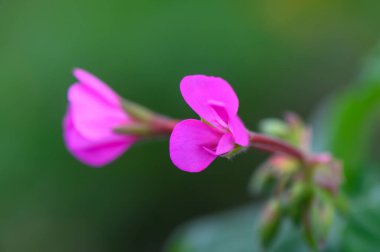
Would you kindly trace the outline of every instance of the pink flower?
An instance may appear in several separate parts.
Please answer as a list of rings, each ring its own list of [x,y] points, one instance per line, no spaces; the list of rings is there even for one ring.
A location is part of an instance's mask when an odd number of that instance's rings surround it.
[[[69,151],[79,160],[91,166],[98,167],[102,166],[114,160],[130,147],[136,141],[137,137],[115,134],[113,131],[115,127],[132,123],[132,119],[123,111],[120,97],[109,87],[95,76],[81,69],[76,69],[72,72],[79,82],[72,85],[68,92],[68,97],[69,105],[65,116],[63,125],[64,129],[64,140]]]
[[[182,95],[188,104],[204,121],[199,120],[189,119],[182,121],[175,126],[170,139],[170,156],[173,163],[180,169],[189,172],[200,172],[206,168],[220,155],[226,154],[234,149],[237,144],[245,147],[249,145],[249,137],[248,132],[241,120],[237,115],[239,103],[237,96],[230,85],[224,80],[220,78],[201,75],[186,76],[181,82],[180,87]]]

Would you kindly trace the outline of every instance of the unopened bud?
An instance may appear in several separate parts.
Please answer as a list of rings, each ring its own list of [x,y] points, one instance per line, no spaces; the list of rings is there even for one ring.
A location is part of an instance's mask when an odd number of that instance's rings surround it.
[[[275,237],[279,229],[281,223],[282,215],[281,202],[277,199],[272,199],[265,207],[263,212],[261,225],[260,229],[261,243],[263,247],[268,247],[272,241]]]
[[[300,166],[299,161],[289,156],[283,155],[278,154],[271,157],[268,161],[269,164],[278,175],[279,177],[286,176],[290,175],[297,171]]]
[[[277,138],[281,139],[292,145],[300,148],[304,150],[308,150],[310,143],[310,131],[303,121],[294,113],[287,113],[285,116],[285,120],[269,119],[263,120],[260,126],[261,131],[265,134]]]
[[[294,128],[303,129],[305,128],[305,124],[300,117],[296,114],[292,112],[287,112],[285,115],[285,120],[290,127],[294,129]]]
[[[331,193],[332,195],[336,195],[338,193],[342,180],[342,166],[340,162],[335,160],[333,160],[328,163],[321,165],[317,166],[314,178],[314,182],[320,187]]]
[[[320,246],[323,246],[333,221],[334,215],[335,214],[334,207],[330,202],[325,202],[323,203],[318,201],[313,205],[312,212],[312,218],[314,234],[315,234]]]
[[[269,118],[271,119],[266,119],[261,122],[260,124],[260,128],[262,132],[273,137],[282,138],[286,137],[288,135],[289,129],[287,125],[281,120],[275,119]]]
[[[252,178],[249,186],[250,192],[259,193],[266,189],[270,189],[272,185],[276,182],[282,183],[286,184],[294,173],[300,168],[300,163],[295,159],[291,157],[284,155],[280,154],[276,154],[271,157],[257,169]]]
[[[276,176],[272,168],[265,163],[257,169],[253,175],[249,184],[249,191],[254,195],[258,194],[266,190],[271,188],[271,186],[275,183],[276,179]]]
[[[294,113],[288,112],[285,116],[285,121],[286,121],[289,128],[289,142],[295,146],[299,147],[303,150],[307,151],[310,149],[311,139],[311,132],[307,125],[303,122],[299,116]]]
[[[311,200],[312,196],[312,189],[310,186],[303,182],[296,182],[293,186],[290,191],[289,200],[289,213],[292,218],[295,222],[296,223],[300,223],[300,221],[302,217],[302,212],[304,208],[305,205]]]

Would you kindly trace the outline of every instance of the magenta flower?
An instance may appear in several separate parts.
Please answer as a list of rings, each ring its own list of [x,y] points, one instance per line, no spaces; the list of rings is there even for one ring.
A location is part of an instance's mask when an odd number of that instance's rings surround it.
[[[170,140],[170,156],[173,163],[180,169],[189,172],[200,172],[206,168],[219,156],[228,153],[234,149],[237,145],[245,147],[249,145],[249,135],[247,130],[241,120],[237,115],[239,103],[237,96],[231,86],[224,80],[220,78],[201,75],[186,76],[181,82],[180,87],[182,95],[188,104],[204,121],[191,119],[184,120],[177,124],[173,130]]]
[[[113,130],[117,127],[130,124],[132,121],[122,108],[121,99],[113,90],[95,76],[81,69],[76,69],[72,72],[79,82],[72,85],[68,92],[68,97],[69,105],[64,120],[64,140],[69,151],[79,160],[91,166],[98,167],[102,166],[114,160],[131,146],[137,139],[135,136],[130,136],[115,134]]]

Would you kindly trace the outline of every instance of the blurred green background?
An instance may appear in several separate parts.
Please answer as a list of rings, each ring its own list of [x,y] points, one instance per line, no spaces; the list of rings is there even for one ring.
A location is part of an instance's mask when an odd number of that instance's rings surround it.
[[[75,0],[56,1],[38,0],[0,0],[0,112],[1,116],[0,147],[0,251],[132,251],[141,252],[160,251],[173,229],[189,219],[252,202],[247,193],[247,184],[254,167],[266,156],[253,152],[240,156],[231,162],[221,159],[200,175],[184,173],[173,166],[168,158],[168,141],[159,141],[137,144],[120,159],[103,169],[92,169],[81,164],[68,154],[63,144],[61,124],[66,106],[66,90],[74,80],[70,71],[75,67],[81,67],[99,76],[123,96],[146,105],[160,112],[179,118],[196,117],[182,99],[178,87],[182,76],[198,73],[221,76],[232,84],[241,99],[240,114],[248,127],[257,129],[258,121],[266,117],[281,116],[285,111],[292,110],[308,119],[322,98],[350,84],[358,75],[361,64],[378,40],[380,18],[378,1],[290,0],[277,1],[273,0],[252,1],[242,0],[176,1],[172,0],[150,1],[97,0],[93,1]]]

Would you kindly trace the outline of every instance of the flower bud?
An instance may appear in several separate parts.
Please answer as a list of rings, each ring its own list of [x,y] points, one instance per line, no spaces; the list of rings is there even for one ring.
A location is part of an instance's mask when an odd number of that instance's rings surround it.
[[[329,202],[321,202],[317,201],[312,207],[312,220],[314,233],[320,245],[323,245],[327,237],[329,231],[332,224],[335,212],[334,209],[333,205]]]
[[[257,170],[253,175],[249,184],[249,191],[254,195],[258,194],[262,192],[271,188],[276,181],[276,176],[272,168],[265,163],[257,169]]]
[[[300,166],[299,162],[295,159],[291,157],[284,155],[276,154],[278,155],[273,155],[268,161],[269,164],[278,175],[280,177],[284,176],[288,176],[292,174],[297,171]]]
[[[295,114],[291,113],[287,113],[284,120],[273,119],[269,119],[263,120],[260,126],[261,131],[265,134],[276,138],[281,139],[292,145],[300,148],[304,150],[308,150],[310,143],[310,131],[303,121]]]
[[[271,157],[257,169],[253,176],[250,187],[255,192],[260,192],[271,184],[276,181],[281,181],[286,183],[294,173],[298,170],[300,166],[299,162],[295,159],[291,157],[284,155],[280,154],[276,154]]]
[[[342,180],[342,167],[340,162],[335,160],[333,160],[330,162],[322,165],[318,165],[316,168],[315,172],[314,181],[319,187],[324,189],[333,195],[335,195],[338,193]]]
[[[269,118],[270,119],[266,119],[261,122],[260,127],[261,131],[265,134],[272,136],[272,137],[283,138],[288,135],[289,130],[288,126],[282,120]]]
[[[303,182],[296,182],[293,186],[290,191],[289,200],[289,213],[292,218],[295,222],[296,223],[300,223],[300,221],[302,217],[302,212],[304,208],[304,207],[312,198],[312,189],[310,186]]]
[[[279,229],[281,222],[282,215],[281,202],[277,199],[272,199],[272,200],[268,202],[268,203],[264,209],[262,217],[262,223],[261,221],[260,231],[261,243],[263,247],[268,247],[272,241],[275,237]]]

